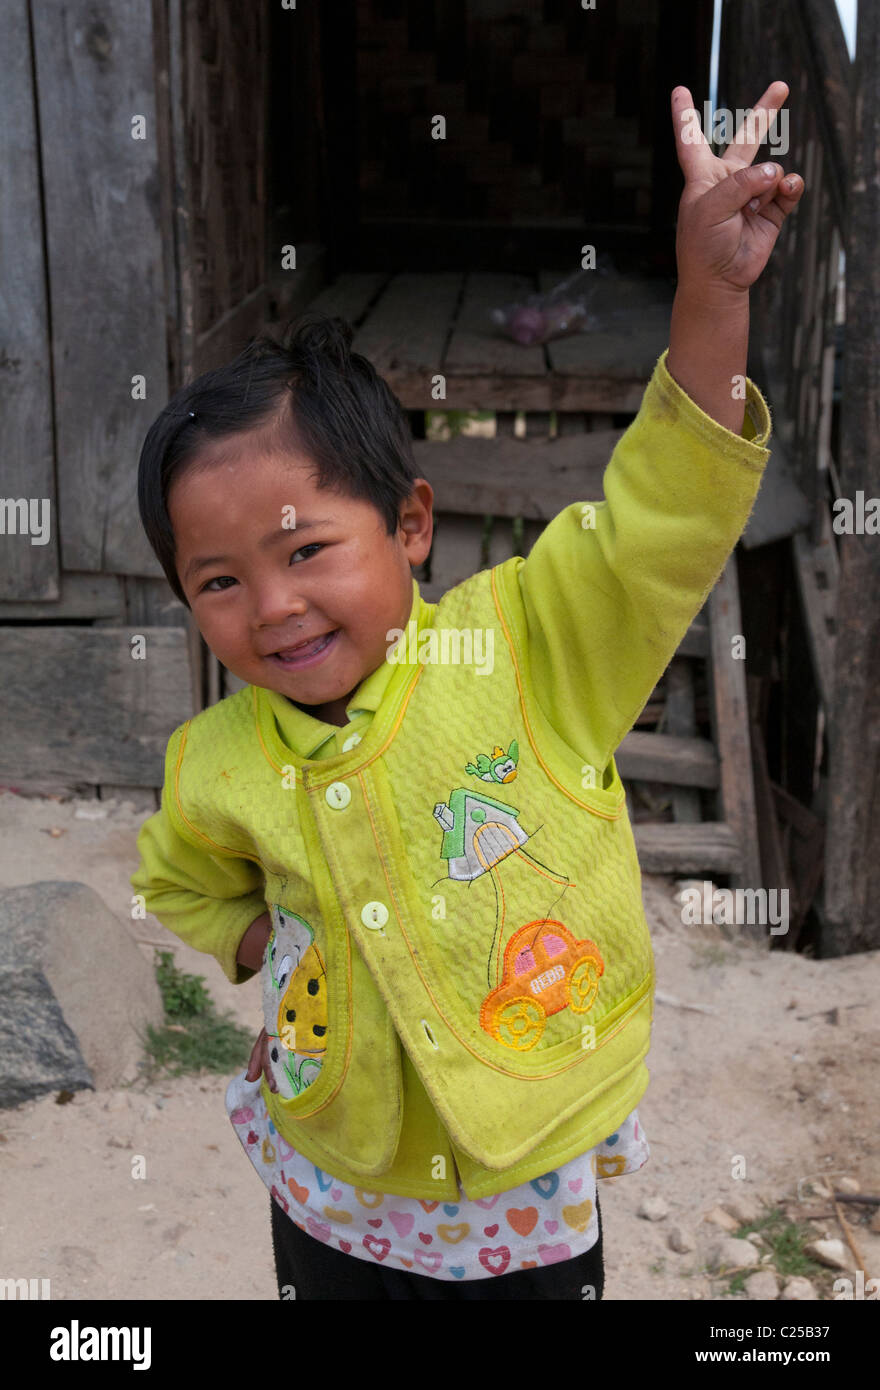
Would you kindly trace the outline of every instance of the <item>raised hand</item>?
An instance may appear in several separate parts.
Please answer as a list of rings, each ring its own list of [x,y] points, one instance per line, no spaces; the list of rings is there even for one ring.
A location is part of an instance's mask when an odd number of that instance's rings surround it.
[[[711,302],[723,294],[745,293],[762,273],[786,217],[796,208],[806,185],[798,174],[787,176],[777,163],[751,167],[757,151],[789,93],[786,82],[772,82],[753,109],[753,121],[743,122],[721,158],[714,155],[703,134],[689,89],[679,86],[670,93],[678,160],[686,181],[678,211],[676,248],[679,285]]]

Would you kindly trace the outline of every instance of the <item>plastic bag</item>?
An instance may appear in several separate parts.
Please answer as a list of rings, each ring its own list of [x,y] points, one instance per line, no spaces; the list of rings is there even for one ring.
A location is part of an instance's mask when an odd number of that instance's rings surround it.
[[[595,276],[602,272],[598,269],[582,271],[543,294],[533,294],[521,301],[511,303],[491,311],[491,319],[507,337],[522,345],[538,345],[569,334],[586,331],[597,326],[598,320],[587,311],[595,289]]]

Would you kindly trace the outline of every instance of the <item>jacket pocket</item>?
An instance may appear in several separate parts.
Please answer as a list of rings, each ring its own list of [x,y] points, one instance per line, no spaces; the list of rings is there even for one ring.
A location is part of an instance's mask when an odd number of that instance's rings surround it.
[[[274,903],[269,905],[273,930],[267,944],[262,971],[264,1027],[270,1039],[269,1055],[275,1083],[281,1096],[289,1101],[301,1098],[318,1079],[323,1070],[329,1041],[328,1016],[328,984],[325,949],[315,926],[297,913]]]

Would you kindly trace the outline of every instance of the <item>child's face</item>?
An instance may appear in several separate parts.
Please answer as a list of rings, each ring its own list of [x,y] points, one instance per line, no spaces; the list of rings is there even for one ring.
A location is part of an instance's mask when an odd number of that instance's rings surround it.
[[[385,636],[391,628],[405,629],[412,605],[412,567],[423,562],[431,546],[433,490],[423,478],[417,480],[410,498],[401,505],[398,531],[389,537],[382,516],[370,502],[316,487],[313,466],[305,455],[265,455],[241,437],[209,448],[199,457],[211,466],[186,472],[171,485],[167,506],[175,535],[177,572],[200,631],[216,658],[242,681],[279,692],[328,722],[346,724],[345,703],[360,682],[382,664],[393,641]],[[333,636],[322,652],[283,658],[276,654],[328,633]],[[219,556],[198,570],[197,561]]]

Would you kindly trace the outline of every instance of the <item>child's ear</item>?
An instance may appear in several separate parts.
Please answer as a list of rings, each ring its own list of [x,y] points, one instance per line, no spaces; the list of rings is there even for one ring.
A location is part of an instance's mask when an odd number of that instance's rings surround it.
[[[409,562],[413,567],[422,564],[430,551],[433,534],[433,490],[429,482],[423,478],[416,478],[409,496],[401,505],[399,512],[399,524],[403,533],[403,541]]]

